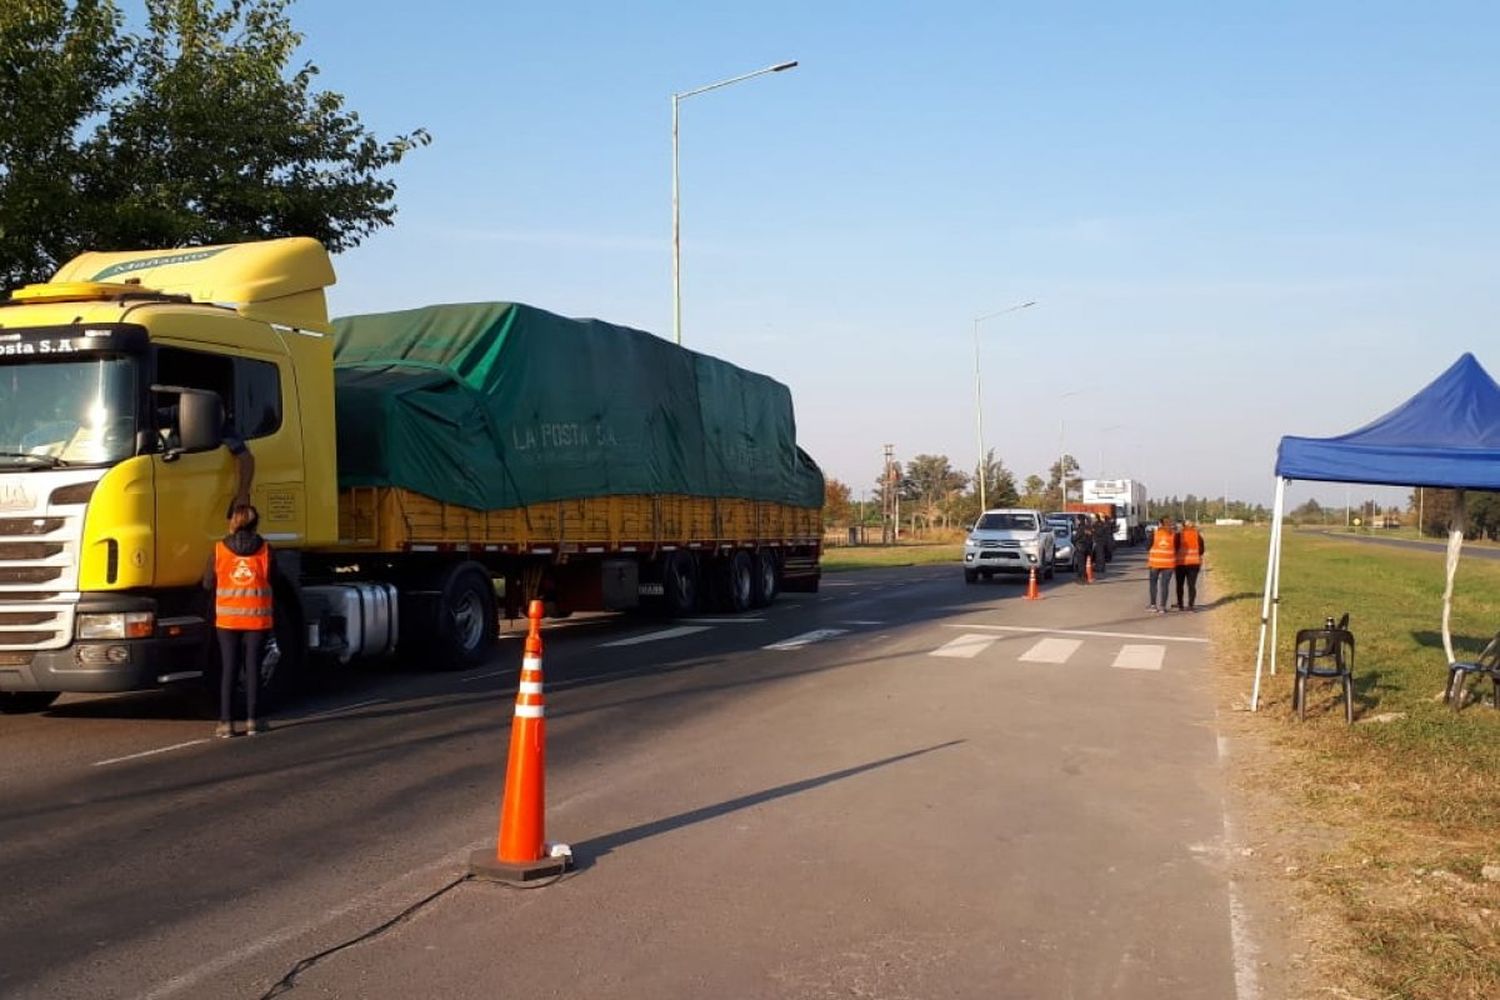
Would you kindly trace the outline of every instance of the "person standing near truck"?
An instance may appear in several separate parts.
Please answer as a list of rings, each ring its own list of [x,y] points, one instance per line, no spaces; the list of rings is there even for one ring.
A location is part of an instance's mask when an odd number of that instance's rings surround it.
[[[1092,556],[1094,573],[1097,578],[1104,575],[1109,556],[1109,547],[1112,543],[1114,527],[1113,521],[1096,515],[1092,527]]]
[[[1186,520],[1179,534],[1178,564],[1175,570],[1176,584],[1176,607],[1180,610],[1195,611],[1197,581],[1206,547],[1203,538],[1194,521]],[[1184,607],[1184,587],[1185,583],[1187,591],[1187,603]]]
[[[1093,533],[1090,521],[1084,517],[1072,520],[1074,555],[1074,569],[1075,583],[1082,584],[1087,582],[1085,568],[1093,546]]]
[[[215,737],[227,738],[235,735],[232,718],[233,696],[236,683],[243,674],[246,714],[245,735],[256,735],[263,730],[256,715],[261,657],[273,625],[273,597],[271,583],[272,547],[258,534],[258,512],[249,504],[234,506],[229,519],[229,533],[217,543],[204,577],[204,587],[214,592],[216,634],[221,657],[220,712]]]
[[[1148,554],[1148,562],[1150,597],[1149,611],[1154,614],[1164,614],[1168,611],[1171,584],[1176,568],[1179,543],[1178,535],[1173,531],[1171,518],[1163,515],[1152,537],[1152,542]]]

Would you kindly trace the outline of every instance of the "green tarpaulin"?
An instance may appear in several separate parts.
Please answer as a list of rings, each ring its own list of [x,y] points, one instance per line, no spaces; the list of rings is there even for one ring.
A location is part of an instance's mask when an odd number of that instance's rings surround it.
[[[399,486],[451,503],[482,509],[497,509],[561,499],[619,494],[677,494],[742,498],[816,507],[823,504],[823,478],[814,462],[797,448],[791,394],[783,384],[633,329],[590,320],[572,320],[521,304],[443,305],[334,321],[338,455],[341,486]]]

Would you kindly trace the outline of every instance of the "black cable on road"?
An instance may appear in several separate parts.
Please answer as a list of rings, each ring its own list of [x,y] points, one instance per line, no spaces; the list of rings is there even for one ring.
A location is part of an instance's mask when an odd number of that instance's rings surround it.
[[[421,909],[470,879],[470,875],[464,874],[405,909],[394,917],[372,929],[314,955],[300,960],[275,984],[261,996],[260,1000],[271,1000],[293,990],[297,977],[326,958],[348,948],[372,939],[395,927],[408,919]]]

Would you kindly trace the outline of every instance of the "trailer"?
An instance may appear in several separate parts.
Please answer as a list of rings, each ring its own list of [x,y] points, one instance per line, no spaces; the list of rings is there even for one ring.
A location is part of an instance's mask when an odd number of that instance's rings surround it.
[[[1082,495],[1084,504],[1110,504],[1114,507],[1115,541],[1133,546],[1144,542],[1147,498],[1146,486],[1138,480],[1126,479],[1085,479],[1082,485]]]
[[[310,669],[396,654],[429,669],[460,669],[482,662],[496,638],[501,616],[538,597],[554,615],[601,609],[737,612],[769,604],[781,590],[816,590],[820,578],[822,474],[797,444],[790,394],[782,384],[639,331],[508,303],[444,306],[329,322],[323,290],[336,280],[327,253],[312,239],[290,239],[172,251],[83,254],[45,284],[16,290],[0,311],[0,503],[0,711],[40,711],[63,692],[117,692],[217,680],[211,608],[199,581],[238,485],[235,460],[222,445],[228,432],[245,440],[254,458],[253,502],[275,553],[274,628],[259,681],[269,699],[294,687]]]

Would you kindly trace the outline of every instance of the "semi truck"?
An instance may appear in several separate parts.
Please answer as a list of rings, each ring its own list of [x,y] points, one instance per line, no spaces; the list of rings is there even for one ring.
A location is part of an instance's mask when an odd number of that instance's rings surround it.
[[[244,440],[255,461],[251,498],[274,553],[274,623],[258,682],[271,700],[291,689],[312,670],[395,653],[427,669],[456,669],[480,663],[496,640],[501,618],[540,598],[559,617],[578,610],[654,608],[676,617],[707,608],[736,612],[770,603],[780,591],[818,589],[823,476],[796,443],[790,392],[778,382],[630,328],[558,316],[513,302],[447,306],[329,321],[325,290],[336,281],[330,257],[316,240],[296,238],[179,250],[82,254],[46,283],[17,289],[0,306],[0,711],[40,711],[64,692],[119,692],[217,680],[211,606],[200,580],[240,482],[227,437]]]
[[[1082,486],[1082,500],[1085,505],[1100,504],[1109,504],[1114,506],[1115,540],[1131,546],[1144,542],[1147,496],[1146,486],[1139,481],[1130,479],[1084,479]]]

